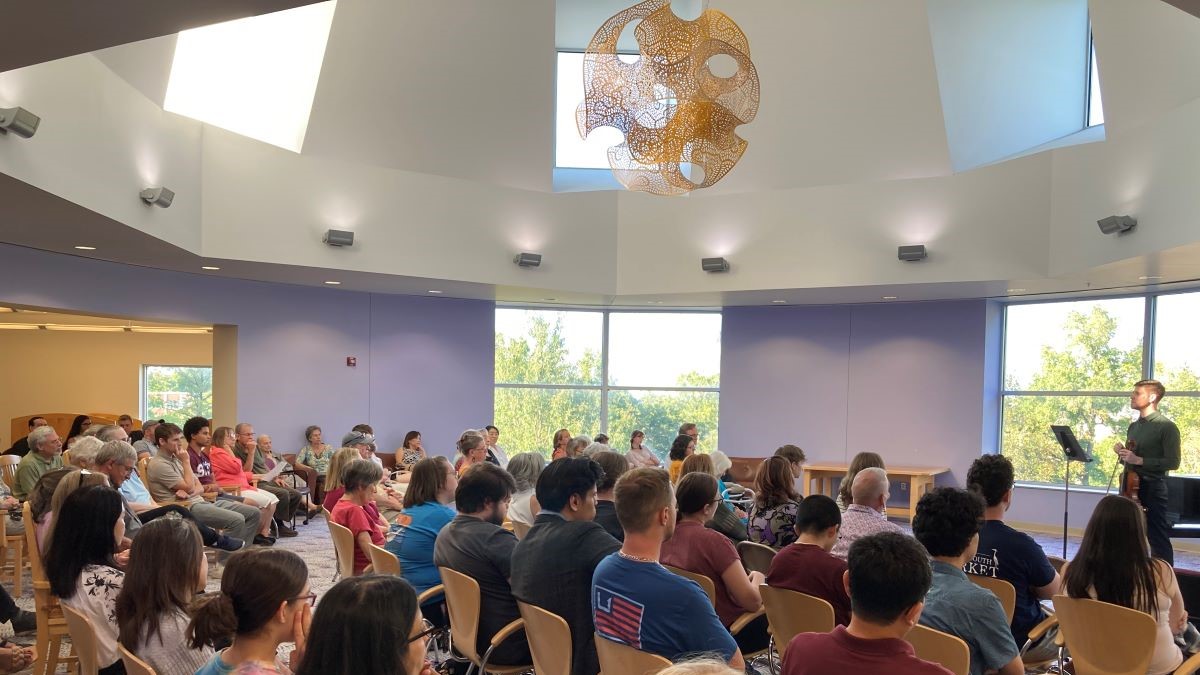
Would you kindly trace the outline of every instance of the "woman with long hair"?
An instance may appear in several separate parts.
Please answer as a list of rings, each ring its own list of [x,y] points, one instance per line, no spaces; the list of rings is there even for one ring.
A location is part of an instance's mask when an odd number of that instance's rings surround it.
[[[669,473],[671,484],[677,483],[681,473],[683,463],[686,458],[694,454],[696,445],[696,441],[692,436],[680,434],[674,439],[669,452]]]
[[[423,447],[421,433],[415,430],[410,430],[405,436],[401,448],[401,455],[400,464],[402,468],[411,470],[420,461],[427,458],[427,453]]]
[[[748,537],[750,541],[781,549],[796,540],[795,525],[801,497],[795,490],[791,463],[786,457],[777,455],[763,461],[758,468],[755,479],[755,498],[749,515],[748,528]]]
[[[344,578],[323,595],[320,605],[313,616],[311,638],[295,675],[433,675],[434,671],[425,658],[427,643],[433,627],[427,626],[417,605],[417,595],[411,586],[402,579],[387,575]]]
[[[661,463],[657,456],[655,456],[649,447],[644,445],[645,433],[639,429],[632,432],[630,440],[630,448],[626,456],[631,468],[640,468],[644,467],[653,468],[661,467]]]
[[[724,487],[717,476],[714,464],[709,455],[701,454],[693,454],[684,460],[680,474],[680,481],[686,476],[692,473],[702,473],[713,476],[717,480],[718,492],[718,502],[714,505],[713,514],[705,523],[706,526],[724,535],[734,542],[746,541],[748,537],[746,526],[742,519],[745,514],[735,510],[723,500],[721,493]]]
[[[866,468],[878,468],[887,470],[882,458],[879,454],[872,452],[859,452],[852,459],[848,467],[846,474],[842,480],[838,492],[837,503],[841,511],[845,512],[852,502],[851,488],[854,479],[858,472]]]
[[[396,555],[401,565],[402,576],[420,593],[441,583],[440,575],[433,561],[434,545],[438,534],[457,514],[449,504],[453,502],[458,480],[453,468],[445,457],[438,456],[420,460],[413,468],[408,488],[404,496],[404,509],[398,523],[399,527],[396,535],[384,548]]]
[[[567,445],[572,438],[571,432],[565,428],[560,428],[554,432],[552,439],[552,446],[551,461],[568,456],[566,449]]]
[[[328,471],[329,464],[335,452],[332,446],[323,442],[322,429],[316,425],[310,425],[304,430],[305,445],[299,450],[293,463],[297,472],[312,477],[310,486],[313,490],[315,500],[320,503],[323,499],[324,485]]]
[[[288,662],[292,670],[303,660],[316,594],[310,592],[307,566],[298,555],[285,549],[251,548],[234,553],[227,562],[222,576],[220,592],[202,597],[196,605],[186,634],[191,649],[233,641],[230,646],[216,653],[195,675],[273,675],[289,671],[276,662],[278,646],[286,642],[295,642],[295,647]]]
[[[68,433],[63,442],[62,448],[69,448],[72,440],[81,435],[91,426],[91,421],[90,416],[81,414],[76,416],[73,420]]]
[[[1077,555],[1062,569],[1065,593],[1072,598],[1091,598],[1133,609],[1150,615],[1157,623],[1156,639],[1148,675],[1161,675],[1173,672],[1182,662],[1183,656],[1173,637],[1186,628],[1187,613],[1174,571],[1169,564],[1150,555],[1144,514],[1138,504],[1122,496],[1110,495],[1101,499],[1088,522]]]
[[[253,476],[252,472],[245,471],[243,462],[234,455],[232,449],[235,438],[232,427],[217,427],[213,435],[209,455],[214,481],[221,486],[233,485],[239,488],[238,494],[245,504],[260,509],[261,530],[254,538],[254,544],[265,545],[272,545],[271,527],[279,499],[272,493],[257,488],[249,481]]]
[[[99,674],[104,675],[120,675],[126,672],[117,650],[116,598],[123,584],[124,574],[118,567],[114,557],[124,536],[123,503],[121,496],[112,487],[93,485],[70,492],[56,512],[44,563],[46,575],[53,593],[64,604],[80,612],[90,619],[95,629],[98,654]]]
[[[366,508],[369,503],[373,507],[376,487],[383,477],[382,469],[372,461],[359,459],[347,465],[343,471],[341,478],[345,491],[330,513],[330,521],[349,529],[355,540],[353,571],[356,576],[370,568],[370,545],[383,547],[386,543],[385,535],[379,529],[372,513]]]
[[[186,630],[190,620],[189,610],[196,595],[204,590],[207,580],[208,566],[199,532],[193,523],[172,515],[153,520],[140,529],[131,548],[131,556],[122,588],[116,599],[116,616],[119,642],[151,666],[160,675],[192,675],[213,657],[213,649],[206,645],[193,650],[186,643]]]

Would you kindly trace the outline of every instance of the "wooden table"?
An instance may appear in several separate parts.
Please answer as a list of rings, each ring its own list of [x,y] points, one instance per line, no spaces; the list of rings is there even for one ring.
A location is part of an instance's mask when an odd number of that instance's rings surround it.
[[[903,517],[911,521],[919,498],[934,486],[936,476],[949,471],[948,467],[887,466],[887,471],[894,495],[896,483],[907,482],[909,486],[909,507],[888,507],[888,516]],[[807,496],[814,494],[824,494],[836,499],[834,488],[835,479],[843,478],[848,468],[848,463],[815,463],[803,465],[802,476],[802,495]],[[812,484],[816,482],[816,493],[812,492]]]

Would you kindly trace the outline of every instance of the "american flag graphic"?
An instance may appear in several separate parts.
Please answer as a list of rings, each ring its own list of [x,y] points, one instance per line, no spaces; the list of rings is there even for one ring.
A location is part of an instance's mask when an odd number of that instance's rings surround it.
[[[604,638],[623,643],[637,649],[641,648],[640,635],[644,606],[621,595],[613,592],[601,586],[595,586],[595,614],[594,619],[597,632]]]

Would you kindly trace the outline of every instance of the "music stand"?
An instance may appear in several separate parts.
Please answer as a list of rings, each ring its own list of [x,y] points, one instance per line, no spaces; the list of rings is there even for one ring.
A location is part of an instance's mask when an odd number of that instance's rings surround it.
[[[1090,463],[1094,459],[1091,454],[1080,445],[1073,432],[1069,426],[1061,425],[1051,425],[1050,429],[1064,453],[1064,516],[1063,539],[1063,559],[1067,557],[1069,500],[1069,479],[1070,463],[1074,461],[1084,463]]]

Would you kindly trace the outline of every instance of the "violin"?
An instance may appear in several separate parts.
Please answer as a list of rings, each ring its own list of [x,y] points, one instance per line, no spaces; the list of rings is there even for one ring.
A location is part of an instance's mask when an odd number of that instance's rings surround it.
[[[1120,495],[1130,499],[1140,505],[1140,501],[1138,497],[1140,486],[1140,474],[1136,471],[1132,470],[1122,460],[1121,464],[1126,465],[1122,474],[1120,488]],[[1125,447],[1129,450],[1136,452],[1136,441],[1130,440]]]

